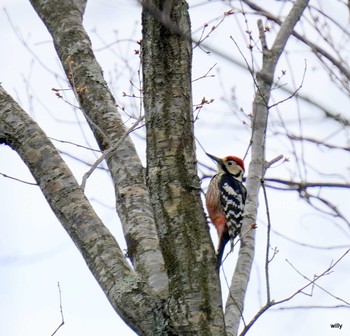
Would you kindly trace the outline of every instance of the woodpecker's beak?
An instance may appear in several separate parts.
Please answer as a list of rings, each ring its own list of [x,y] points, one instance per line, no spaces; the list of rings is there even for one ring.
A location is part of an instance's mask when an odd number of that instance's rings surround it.
[[[208,153],[206,153],[206,155],[216,162],[220,164],[222,164],[222,159]]]

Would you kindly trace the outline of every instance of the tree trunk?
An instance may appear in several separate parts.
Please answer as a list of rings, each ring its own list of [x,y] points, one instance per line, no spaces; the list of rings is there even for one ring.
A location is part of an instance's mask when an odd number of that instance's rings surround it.
[[[225,335],[219,278],[215,268],[215,256],[200,196],[200,187],[196,169],[196,161],[193,128],[191,85],[191,72],[192,48],[190,40],[186,38],[190,31],[190,23],[186,1],[169,2],[167,8],[161,8],[162,1],[155,1],[152,6],[144,6],[142,17],[143,34],[142,51],[144,85],[143,89],[147,136],[147,180],[162,252],[169,280],[169,295],[167,307],[173,329],[176,335]]]

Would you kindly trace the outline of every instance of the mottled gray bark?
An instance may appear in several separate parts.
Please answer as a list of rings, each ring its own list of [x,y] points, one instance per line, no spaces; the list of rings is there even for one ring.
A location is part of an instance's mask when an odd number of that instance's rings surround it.
[[[102,70],[92,51],[90,40],[82,24],[82,17],[84,10],[84,2],[80,1],[58,0],[32,0],[31,3],[51,34],[57,52],[67,76],[76,95],[82,110],[89,124],[101,149],[105,150],[116,144],[126,131],[116,107],[115,101],[104,80]],[[126,137],[117,150],[107,157],[106,161],[114,183],[117,209],[123,228],[128,248],[128,254],[136,270],[156,291],[166,294],[167,286],[167,279],[164,269],[164,262],[161,254],[148,192],[144,179],[144,170],[130,137]]]
[[[142,50],[144,89],[144,100],[147,135],[147,181],[150,192],[161,247],[169,280],[169,295],[167,307],[172,327],[176,335],[225,335],[219,279],[215,267],[215,257],[200,197],[200,187],[196,169],[193,127],[191,84],[191,71],[192,49],[190,41],[184,37],[190,33],[190,24],[186,1],[168,2],[167,10],[162,12],[161,1],[153,1],[152,7],[146,0],[147,5],[143,10],[142,18],[143,34]],[[183,34],[176,33],[180,30]],[[176,30],[171,29],[176,26]]]
[[[4,143],[12,147],[19,155],[26,164],[42,191],[53,211],[81,253],[90,270],[100,285],[113,307],[129,326],[141,335],[154,335],[158,327],[165,324],[160,301],[154,294],[146,282],[130,268],[122,252],[114,238],[98,217],[69,169],[45,134],[41,129],[0,86],[0,143]]]
[[[263,52],[263,62],[262,69],[256,74],[256,82],[257,88],[253,104],[253,116],[251,146],[251,159],[246,184],[248,195],[245,207],[245,214],[243,223],[242,232],[246,232],[250,225],[256,221],[258,205],[258,196],[262,180],[265,173],[265,141],[269,109],[268,104],[270,97],[276,65],[281,54],[284,49],[287,42],[309,1],[307,0],[297,0],[290,12],[282,24],[271,49],[268,49],[264,40],[264,36],[261,36]],[[227,335],[237,335],[244,307],[244,301],[254,255],[255,235],[255,230],[251,230],[242,240],[237,263],[230,287],[230,292],[226,304],[225,317]]]

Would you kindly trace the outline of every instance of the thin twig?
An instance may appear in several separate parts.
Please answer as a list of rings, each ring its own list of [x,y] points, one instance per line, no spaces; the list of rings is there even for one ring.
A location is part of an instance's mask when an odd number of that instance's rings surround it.
[[[235,246],[252,230],[257,228],[257,227],[256,223],[252,223],[246,231],[242,234],[239,237],[234,243],[233,248],[227,253],[225,257],[222,261],[220,265],[221,266],[227,258],[233,251]]]
[[[227,288],[229,288],[230,287],[228,281],[224,268],[222,266],[222,270],[226,284]],[[246,323],[243,315],[243,311],[241,309],[240,314],[241,312],[241,317],[244,327],[246,327]],[[233,301],[237,306],[239,309],[239,304],[238,306],[235,299],[231,293],[230,291],[229,294],[229,295]]]
[[[328,274],[349,252],[350,250],[349,248],[336,262],[328,267],[324,272],[317,276],[315,276],[313,280],[309,281],[310,282],[298,290],[288,297],[279,301],[274,302],[274,305],[280,304],[285,302],[289,301],[297,295],[303,292],[303,290],[310,286],[310,285],[314,285],[315,282],[322,277]]]
[[[62,299],[61,290],[59,282],[57,283],[59,294],[60,310],[61,318],[61,322],[60,324],[56,329],[51,335],[51,336],[55,335],[58,330],[63,326],[65,322],[64,321],[63,309],[62,304]]]
[[[256,314],[253,318],[243,330],[240,335],[241,336],[245,336],[248,331],[264,312],[268,310],[270,307],[278,305],[291,300],[292,299],[297,295],[301,293],[308,287],[315,284],[315,282],[321,278],[322,277],[328,274],[349,252],[350,250],[349,248],[342,256],[338,258],[336,262],[329,266],[324,272],[317,276],[312,280],[310,280],[307,284],[296,291],[288,297],[284,299],[277,301],[270,301],[265,304]]]
[[[261,180],[261,184],[263,191],[264,199],[265,203],[267,220],[267,234],[266,245],[265,266],[265,276],[266,286],[267,302],[271,301],[270,289],[269,270],[269,255],[270,245],[271,225],[271,221],[268,202],[267,194],[263,179]]]
[[[290,310],[303,309],[308,309],[306,310],[315,309],[337,309],[341,308],[350,309],[350,306],[348,305],[326,305],[328,306],[314,305],[310,306],[306,305],[307,306],[290,306],[275,308],[277,309],[272,308],[271,310],[276,311]]]
[[[217,63],[215,63],[205,74],[197,78],[192,80],[192,82],[194,82],[204,78],[213,77],[216,75],[210,75],[209,77],[209,73],[214,69],[215,66],[216,68]]]
[[[294,244],[307,248],[322,250],[328,250],[341,249],[348,248],[349,245],[347,244],[342,245],[326,246],[322,246],[311,244],[305,243],[298,241],[279,232],[273,229],[272,228],[272,232],[276,235]]]
[[[69,71],[67,74],[67,76],[71,85],[76,98],[79,104],[79,106],[81,106],[80,99],[80,94],[84,94],[86,89],[87,91],[87,87],[83,87],[83,88],[76,86],[74,74],[74,68],[73,70],[74,61],[73,57],[69,54],[65,61],[68,67]],[[77,108],[82,112],[85,118],[88,122],[90,124],[90,128],[92,125],[100,134],[108,144],[110,144],[110,140],[109,138],[104,132],[99,125],[92,121],[92,120],[89,115],[85,112],[84,108],[76,107]]]
[[[291,190],[298,191],[305,190],[309,188],[346,188],[346,189],[350,188],[350,183],[327,182],[309,182],[295,181],[287,180],[276,178],[264,178],[265,182],[269,182],[281,184],[286,186],[287,187],[282,189],[285,190]],[[267,186],[271,188],[275,188],[273,185],[269,184],[265,186]]]
[[[97,149],[90,148],[90,147],[78,144],[70,141],[64,140],[59,139],[51,137],[47,137],[51,140],[65,144],[69,144],[77,147],[92,151],[101,153],[101,150]]]
[[[291,134],[287,134],[287,137],[292,140],[297,141],[303,141],[308,142],[321,146],[325,147],[329,149],[335,149],[347,151],[350,151],[350,147],[346,146],[341,146],[327,143],[322,140],[317,139],[305,136],[299,136]]]
[[[104,159],[105,159],[114,151],[118,148],[130,133],[134,130],[135,130],[138,125],[144,118],[145,117],[141,115],[135,122],[121,137],[114,146],[111,147],[104,151],[103,153],[95,162],[91,167],[84,175],[82,179],[81,187],[84,191],[86,183],[86,182],[89,177],[92,173]]]
[[[331,293],[330,292],[319,285],[315,283],[314,284],[314,285],[332,297],[337,300],[342,302],[346,304],[350,307],[350,303],[346,301],[339,297],[338,297]],[[303,274],[288,260],[285,261],[300,275],[305,279],[309,281],[311,281],[310,279]]]
[[[22,183],[35,186],[38,186],[38,184],[36,183],[26,181],[16,178],[0,172],[0,175],[6,178],[8,178]]]
[[[337,206],[330,201],[325,198],[324,198],[319,195],[314,195],[307,193],[305,193],[304,199],[306,199],[307,203],[315,209],[319,211],[328,215],[336,217],[342,219],[347,225],[350,229],[350,221],[343,214],[338,208]],[[332,211],[330,212],[326,211],[312,202],[312,199],[316,199],[329,209]]]
[[[305,63],[304,70],[300,85],[299,85],[297,89],[292,92],[288,97],[277,102],[273,104],[268,107],[270,109],[291,99],[295,96],[296,96],[299,91],[300,91],[303,86],[307,69],[307,63],[305,59]]]
[[[256,78],[255,73],[251,67],[250,66],[246,58],[243,53],[238,44],[232,36],[230,36],[230,38],[234,43],[239,52],[244,60],[246,64],[248,70],[251,75],[252,78],[257,91],[258,91],[259,94],[265,105],[268,106],[268,101],[267,103],[266,98],[261,91]]]
[[[3,8],[4,11],[8,21],[13,31],[17,37],[18,39],[27,50],[33,57],[42,67],[44,69],[56,77],[61,79],[62,80],[66,80],[57,72],[53,71],[51,66],[47,66],[41,59],[38,55],[34,53],[32,49],[29,46],[25,37],[23,37],[22,33],[19,28],[18,29],[12,21],[10,15],[7,10],[6,8]]]
[[[321,110],[327,118],[330,118],[345,126],[349,126],[350,124],[349,120],[341,115],[341,114],[330,110],[322,105],[317,101],[301,94],[297,93],[297,97],[302,100]],[[191,37],[185,32],[181,31],[178,27],[174,31],[174,26],[162,17],[162,13],[159,9],[149,6],[146,0],[139,0],[141,4],[151,11],[154,16],[166,27],[186,39],[190,40],[192,43],[197,44],[199,41]],[[255,78],[255,72],[246,61],[242,62],[232,58],[231,54],[227,54],[205,43],[203,47],[222,58],[234,64],[240,68],[248,71],[252,74],[252,78]],[[275,22],[281,25],[283,21],[271,14],[249,0],[241,0],[258,13],[265,16],[266,18]],[[334,58],[329,58],[330,54],[325,54],[322,49],[303,38],[302,41],[312,49],[317,55],[320,54],[328,58],[337,66],[341,63],[336,62]],[[292,94],[296,91],[285,87],[281,87],[282,90]],[[293,35],[298,38],[302,37],[293,30]]]
[[[275,163],[279,161],[285,157],[281,154],[279,155],[273,159],[268,162],[266,162],[265,169],[266,171],[269,168]]]
[[[345,63],[340,62],[328,52],[324,49],[312,42],[310,40],[293,30],[292,35],[301,41],[306,45],[310,47],[310,49],[314,52],[316,56],[320,55],[328,59],[334,66],[338,68],[341,73],[349,80],[350,78],[350,72]],[[259,14],[264,16],[268,19],[282,26],[283,21],[269,12],[267,11],[250,0],[241,0],[252,9],[259,13]]]

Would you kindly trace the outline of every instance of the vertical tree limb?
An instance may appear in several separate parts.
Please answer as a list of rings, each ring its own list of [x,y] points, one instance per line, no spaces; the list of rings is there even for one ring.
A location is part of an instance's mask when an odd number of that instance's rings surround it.
[[[165,13],[172,24],[166,26],[153,14],[163,10],[164,1],[157,0],[144,6],[142,15],[143,35],[142,52],[144,87],[144,100],[147,136],[147,179],[156,220],[156,224],[169,280],[169,289],[168,312],[176,335],[194,334],[203,335],[224,335],[224,325],[219,280],[215,268],[215,257],[201,200],[199,181],[196,170],[195,147],[194,143],[191,86],[191,73],[192,51],[191,43],[187,37],[190,31],[190,23],[186,1],[169,2]],[[176,30],[170,29],[175,25],[183,34],[178,34]]]
[[[256,80],[257,86],[253,106],[253,114],[251,155],[251,159],[246,184],[248,195],[245,207],[245,214],[243,224],[243,228],[247,227],[256,221],[258,204],[258,196],[261,185],[261,180],[265,173],[265,142],[269,108],[268,104],[271,92],[275,69],[279,58],[287,42],[293,31],[294,27],[301,17],[304,10],[308,4],[309,0],[297,0],[282,25],[270,50],[263,42],[263,60],[262,69],[256,75]],[[254,256],[255,242],[255,230],[251,230],[246,236],[242,238],[238,259],[235,271],[231,282],[230,291],[226,304],[225,317],[227,335],[237,335],[240,321],[243,311],[246,292]]]

